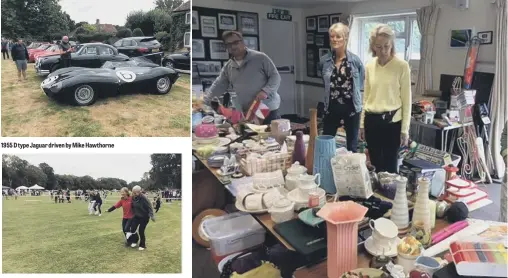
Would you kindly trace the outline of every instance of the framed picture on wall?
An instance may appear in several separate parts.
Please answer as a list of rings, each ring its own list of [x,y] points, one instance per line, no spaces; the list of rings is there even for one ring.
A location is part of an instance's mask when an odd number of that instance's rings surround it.
[[[244,39],[244,41],[246,45],[249,49],[258,50],[259,50],[258,42],[258,38],[257,37],[253,37],[245,36]]]
[[[225,14],[219,13],[218,15],[219,25],[219,29],[224,30],[237,30],[236,21],[236,15],[230,14]]]
[[[312,48],[308,48],[307,51],[307,72],[307,76],[311,77],[315,77],[316,75],[316,68],[314,51]]]
[[[222,40],[210,40],[209,42],[210,54],[210,58],[216,60],[222,60],[229,59],[229,55],[226,49],[225,45]]]
[[[200,39],[192,39],[192,58],[205,58],[205,51],[204,40]]]
[[[254,13],[238,13],[238,29],[242,34],[247,35],[258,35],[258,15]]]
[[[215,38],[217,38],[218,34],[217,25],[217,18],[212,16],[202,16],[200,17],[201,23],[201,31],[202,37]]]
[[[333,14],[335,15],[330,15],[330,26],[336,23],[339,23],[340,21],[340,14]]]
[[[319,16],[318,19],[318,32],[328,32],[329,24],[329,17],[327,16]]]
[[[325,38],[324,35],[316,35],[315,38],[315,45],[318,46],[324,46],[325,42]]]
[[[307,33],[307,37],[306,42],[308,44],[313,44],[315,43],[314,38],[314,34],[312,33]]]
[[[319,58],[320,58],[329,53],[330,53],[330,49],[326,48],[319,48],[318,54],[319,52]]]
[[[212,76],[219,75],[222,68],[222,64],[221,61],[193,61],[193,62],[197,67],[200,76]]]
[[[199,30],[199,20],[198,11],[194,11],[193,9],[192,14],[192,30]]]
[[[462,48],[466,47],[468,43],[471,39],[472,38],[473,30],[471,29],[460,29],[456,30],[451,30],[450,45],[450,47],[455,48]]]
[[[308,17],[306,21],[306,30],[309,31],[315,31],[316,29],[316,18],[314,17]]]

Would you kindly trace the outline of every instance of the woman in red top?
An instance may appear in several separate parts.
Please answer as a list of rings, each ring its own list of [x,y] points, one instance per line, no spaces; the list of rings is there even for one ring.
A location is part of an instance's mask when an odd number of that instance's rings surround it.
[[[113,206],[107,210],[107,212],[111,212],[118,208],[122,207],[123,209],[122,230],[124,234],[124,237],[126,237],[126,232],[130,232],[130,228],[134,214],[131,208],[132,204],[132,198],[130,195],[128,188],[124,187],[120,190],[121,195],[121,199]],[[133,235],[131,236],[137,236],[137,234]],[[128,245],[127,241],[126,240],[126,245]]]

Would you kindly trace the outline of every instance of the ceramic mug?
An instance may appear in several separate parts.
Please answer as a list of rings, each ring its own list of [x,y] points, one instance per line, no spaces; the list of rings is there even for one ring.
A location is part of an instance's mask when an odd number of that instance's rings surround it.
[[[399,253],[397,257],[397,264],[402,266],[404,270],[404,272],[407,276],[415,267],[416,259],[418,256],[413,256]]]
[[[369,225],[372,230],[372,236],[374,244],[380,250],[383,248],[389,249],[391,245],[393,245],[398,234],[398,229],[394,222],[388,219],[384,218],[380,218],[376,220],[370,220]]]

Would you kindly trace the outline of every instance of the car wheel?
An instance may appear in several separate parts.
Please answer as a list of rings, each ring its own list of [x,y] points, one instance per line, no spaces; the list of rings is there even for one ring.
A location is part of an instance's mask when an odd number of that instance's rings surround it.
[[[172,68],[173,70],[174,66],[173,61],[169,60],[168,60],[164,62],[164,66],[170,68]]]
[[[94,90],[91,86],[87,85],[80,85],[75,88],[73,96],[74,103],[79,106],[85,106],[90,105],[94,103],[96,99],[96,95]]]
[[[172,86],[172,85],[171,81],[169,77],[165,76],[158,79],[157,78],[156,85],[156,92],[159,94],[167,94],[170,90]]]

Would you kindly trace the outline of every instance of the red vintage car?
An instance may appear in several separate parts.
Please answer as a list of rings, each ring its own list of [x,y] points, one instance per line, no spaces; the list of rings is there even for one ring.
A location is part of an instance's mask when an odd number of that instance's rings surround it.
[[[39,58],[47,56],[58,55],[60,55],[61,52],[59,46],[55,44],[53,45],[51,45],[48,49],[38,52],[34,54],[34,61],[35,61]]]
[[[35,54],[43,51],[46,50],[52,46],[52,44],[46,43],[48,44],[43,44],[36,48],[28,49],[29,58],[28,62],[31,63],[35,62]]]

